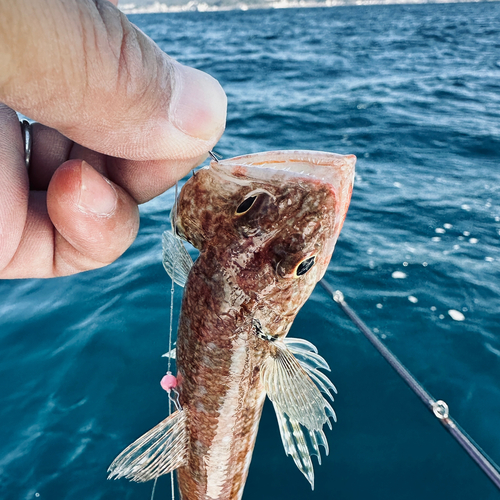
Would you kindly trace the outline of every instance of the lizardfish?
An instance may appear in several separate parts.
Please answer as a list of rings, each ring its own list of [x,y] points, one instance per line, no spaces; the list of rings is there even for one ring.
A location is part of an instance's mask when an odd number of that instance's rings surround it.
[[[177,469],[181,499],[186,500],[237,500],[241,498],[251,459],[265,397],[269,397],[275,409],[285,450],[313,486],[314,476],[311,454],[320,457],[320,444],[328,452],[328,444],[322,428],[336,414],[322,392],[333,400],[334,385],[319,369],[330,369],[310,341],[286,337],[295,317],[326,270],[346,215],[351,197],[356,156],[309,151],[278,151],[254,154],[218,161],[200,170],[184,185],[174,208],[173,232],[164,233],[164,266],[177,283],[185,286],[178,332],[176,353],[179,409],[123,451],[110,466],[110,477],[146,481]],[[192,244],[201,252],[193,266],[180,238]]]

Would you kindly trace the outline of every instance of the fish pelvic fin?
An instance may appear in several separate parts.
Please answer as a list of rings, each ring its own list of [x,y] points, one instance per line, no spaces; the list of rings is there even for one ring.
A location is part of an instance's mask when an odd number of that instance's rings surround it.
[[[193,260],[186,249],[181,239],[177,237],[170,231],[164,231],[162,238],[162,260],[164,268],[172,280],[181,287],[185,286],[189,273],[193,265]]]
[[[186,411],[176,411],[130,445],[117,456],[108,469],[108,479],[118,479],[124,477],[135,482],[145,482],[171,472],[186,463],[188,444],[187,423]]]
[[[328,443],[322,427],[326,422],[331,429],[330,417],[336,422],[336,415],[330,404],[320,392],[324,392],[333,401],[332,393],[336,393],[336,389],[329,379],[318,368],[329,370],[328,364],[318,353],[314,345],[305,340],[289,338],[282,341],[276,341],[261,369],[261,379],[267,394],[273,404],[277,417],[282,440],[286,454],[291,455],[295,463],[314,489],[314,473],[311,455],[316,455],[321,465],[320,445],[324,447],[327,455],[329,451]]]

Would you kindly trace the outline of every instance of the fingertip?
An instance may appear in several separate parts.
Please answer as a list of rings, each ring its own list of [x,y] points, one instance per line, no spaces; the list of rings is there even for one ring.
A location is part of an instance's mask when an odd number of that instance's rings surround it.
[[[118,201],[118,196],[116,191],[111,182],[95,170],[86,162],[82,160],[80,173],[81,173],[79,198],[77,204],[78,208],[83,212],[90,215],[94,215],[100,217],[111,217],[116,210]]]
[[[81,177],[81,160],[69,160],[64,163],[58,168],[57,168],[52,177],[47,190],[48,195],[47,204],[49,211],[58,209],[60,205],[71,204],[73,200],[78,198],[80,189]]]
[[[81,160],[69,160],[60,166],[54,174],[47,191],[47,207],[50,218],[61,238],[56,238],[55,265],[61,267],[63,274],[69,274],[67,267],[74,267],[76,271],[100,267],[116,260],[130,245],[135,239],[139,226],[139,216],[137,204],[125,191],[101,175],[87,163]]]
[[[199,70],[177,63],[173,64],[174,76],[173,93],[170,105],[170,113],[173,124],[182,132],[190,137],[214,143],[219,139],[225,128],[227,105],[227,97],[220,83],[213,77]]]

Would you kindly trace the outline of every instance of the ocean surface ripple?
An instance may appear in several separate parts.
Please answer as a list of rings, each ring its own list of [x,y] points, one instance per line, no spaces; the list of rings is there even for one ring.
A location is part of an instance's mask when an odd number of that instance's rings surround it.
[[[500,462],[500,15],[500,3],[463,4],[378,6],[139,15],[130,18],[169,54],[218,78],[229,96],[227,130],[216,150],[225,157],[273,149],[311,149],[358,155],[356,183],[351,207],[326,278],[435,397],[447,401],[452,415],[496,462]],[[0,282],[1,411],[0,496],[3,500],[55,499],[104,500],[150,498],[152,485],[105,480],[107,466],[122,448],[166,416],[168,404],[158,382],[166,369],[170,281],[161,267],[161,232],[167,228],[174,194],[169,192],[141,207],[142,227],[136,242],[116,263],[104,269],[62,279]],[[500,498],[500,494],[345,317],[320,286],[297,317],[291,335],[313,341],[332,368],[331,378],[340,391],[334,406],[340,420],[329,434],[331,453],[317,469],[314,493],[283,451],[272,409],[266,405],[244,499],[429,500],[491,500]],[[155,498],[169,498],[169,479],[159,482]],[[180,305],[180,290],[176,290],[176,315]]]

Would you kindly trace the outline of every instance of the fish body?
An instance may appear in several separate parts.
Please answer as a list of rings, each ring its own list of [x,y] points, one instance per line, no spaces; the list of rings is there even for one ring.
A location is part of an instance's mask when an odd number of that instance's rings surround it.
[[[297,313],[325,272],[345,218],[352,190],[355,157],[308,151],[284,151],[254,154],[217,162],[197,172],[184,186],[176,203],[175,233],[201,251],[186,280],[179,325],[176,356],[179,401],[182,408],[123,452],[111,466],[112,475],[143,481],[177,468],[180,493],[183,500],[237,500],[241,498],[250,463],[266,393],[275,407],[285,450],[313,485],[313,473],[310,454],[319,455],[319,445],[328,446],[322,428],[335,413],[321,392],[331,393],[335,388],[318,368],[329,368],[313,346],[306,341],[285,339]],[[170,269],[175,275],[175,261]]]

